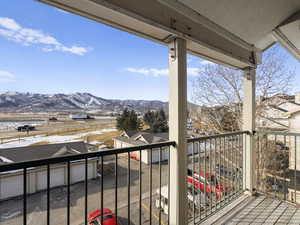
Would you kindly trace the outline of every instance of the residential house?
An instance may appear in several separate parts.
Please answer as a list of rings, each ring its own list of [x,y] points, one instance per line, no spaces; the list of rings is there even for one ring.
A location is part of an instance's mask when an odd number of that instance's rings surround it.
[[[136,146],[143,145],[152,144],[161,142],[165,142],[169,140],[169,133],[165,132],[166,133],[155,133],[144,131],[136,132],[138,131],[125,131],[119,136],[114,138],[114,148],[120,148]],[[158,163],[160,160],[163,161],[167,160],[169,156],[168,157],[169,152],[167,148],[162,148],[161,155],[160,154],[160,148],[146,151],[142,151],[141,157],[139,152],[133,152],[130,154],[131,158],[138,160],[142,159],[142,162],[146,164],[150,164],[151,160],[151,152],[152,154],[152,163]],[[204,143],[194,146],[190,143],[188,146],[188,150],[187,154],[189,155],[194,154],[198,154],[200,150],[200,152],[204,152]],[[213,148],[214,144],[211,144],[211,148]]]

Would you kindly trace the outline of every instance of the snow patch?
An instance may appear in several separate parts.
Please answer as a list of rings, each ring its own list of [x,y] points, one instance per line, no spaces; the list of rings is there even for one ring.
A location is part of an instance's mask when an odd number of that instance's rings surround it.
[[[57,143],[74,142],[79,141],[83,141],[83,137],[89,135],[94,135],[101,134],[109,132],[116,131],[116,129],[114,128],[106,128],[108,129],[103,129],[95,131],[88,132],[72,135],[67,135],[63,136],[55,135],[51,136],[41,135],[34,136],[21,138],[21,139],[17,138],[11,139],[4,143],[0,145],[0,149],[8,148],[23,147],[31,145],[40,142],[47,142],[51,144]]]

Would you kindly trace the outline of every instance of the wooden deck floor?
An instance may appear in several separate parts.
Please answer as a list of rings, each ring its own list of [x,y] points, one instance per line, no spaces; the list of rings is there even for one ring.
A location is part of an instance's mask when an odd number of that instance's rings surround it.
[[[226,213],[218,216],[217,214],[207,221],[203,224],[228,225],[260,225],[264,224],[269,225],[273,224],[288,225],[300,225],[300,208],[287,202],[276,199],[263,196],[253,198],[255,197],[248,197],[247,200],[243,199],[241,200],[241,204],[235,206],[235,207],[231,209],[226,208],[228,207],[230,208],[230,205],[223,209],[227,211]],[[218,217],[218,219],[215,218]]]

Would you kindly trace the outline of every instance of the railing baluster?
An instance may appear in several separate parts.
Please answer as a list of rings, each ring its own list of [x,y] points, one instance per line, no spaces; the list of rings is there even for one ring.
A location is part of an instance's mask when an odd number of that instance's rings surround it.
[[[238,163],[237,159],[238,145],[238,136],[236,136],[234,140],[235,140],[234,145],[235,145],[234,150],[234,161],[235,163],[233,172],[234,174],[234,182],[235,184],[234,195],[236,198],[237,190],[237,167]]]
[[[223,146],[222,150],[223,148],[222,161],[222,166],[223,172],[222,170],[223,180],[223,184],[225,188],[227,185],[227,180],[225,174],[225,160],[226,154],[225,156],[226,152],[225,145],[226,145],[225,141],[225,137],[222,138],[223,142],[222,140],[223,144]],[[223,203],[223,207],[226,202],[226,200],[228,193],[224,196]]]
[[[50,164],[47,164],[47,225],[50,225]]]
[[[230,152],[231,152],[230,159],[231,166],[230,171],[231,177],[230,181],[231,179],[231,187],[234,188],[234,178],[233,174],[234,160],[234,138],[236,137],[232,136],[231,137],[231,142],[230,147],[231,145]],[[234,191],[233,191],[230,196],[232,197],[230,199],[232,200],[234,193]]]
[[[266,134],[265,137],[265,143],[266,141],[265,146],[265,151],[262,151],[262,154],[261,154],[263,158],[262,163],[262,169],[264,173],[265,169],[265,156],[264,152],[267,152],[268,146],[268,134]],[[266,189],[266,184],[264,184],[264,188]]]
[[[88,213],[88,162],[87,160],[89,159],[85,158],[85,211],[84,209],[85,213],[85,225],[88,225],[87,217]]]
[[[284,173],[284,179],[285,177],[284,184],[284,200],[287,200],[287,196],[286,198],[287,193],[286,193],[288,189],[287,186],[287,171],[286,171],[289,167],[290,162],[289,164],[288,162],[288,168],[285,168]],[[284,135],[284,149],[286,146],[286,135]],[[288,161],[290,161],[289,156],[288,157]],[[288,150],[290,151],[290,147]]]
[[[256,138],[257,142],[257,152],[256,150],[257,154],[257,177],[259,177],[260,171],[260,163],[261,157],[260,159],[261,145],[261,139],[259,133]],[[258,187],[260,185],[260,181],[258,180],[257,179],[257,183]]]
[[[198,152],[198,169],[199,175],[200,177],[201,167],[201,141],[199,141],[197,146]],[[201,221],[202,211],[201,209],[203,204],[202,199],[202,194],[200,186],[198,189],[197,187],[197,191],[200,199],[199,212],[199,217]]]
[[[223,166],[225,178],[226,178],[226,186],[230,184],[227,183],[229,183],[228,181],[229,177],[228,176],[229,170],[228,166],[229,168],[228,155],[228,141],[227,137],[224,137],[224,144],[225,142],[224,151],[225,149],[224,154],[224,166]],[[226,204],[229,197],[229,192],[228,195],[226,197],[224,203],[225,201],[225,205]]]
[[[149,173],[150,178],[149,176],[150,182],[149,181],[150,189],[150,197],[149,202],[150,200],[149,212],[150,216],[149,221],[150,225],[152,224],[152,149],[150,149],[150,175]]]
[[[297,140],[295,135],[294,137],[295,151],[294,158],[295,156],[294,169],[294,189],[295,198],[294,200],[296,204],[297,202],[297,193],[296,195],[297,191],[297,164],[296,166],[297,162]]]
[[[216,138],[212,139],[214,140],[214,160],[213,165],[214,163],[213,167],[214,179],[213,183],[214,181],[214,186],[216,199],[214,207],[215,212],[217,207],[218,201],[219,190],[217,190],[216,175],[216,168],[215,170],[216,164],[216,157],[217,147]]]
[[[193,205],[192,203],[193,209],[193,224],[195,224],[195,174],[194,176],[195,172],[195,165],[194,150],[194,141],[192,144],[192,165],[193,163],[192,168],[192,183],[193,199]]]
[[[162,174],[161,166],[162,154],[162,150],[160,147],[159,152],[159,203],[161,208],[161,187],[162,179],[161,172]],[[159,210],[159,225],[161,225],[161,211],[163,210]]]
[[[115,215],[117,219],[118,217],[118,154],[115,154]]]
[[[126,224],[130,224],[130,207],[131,209],[130,205],[131,201],[130,200],[130,184],[131,186],[130,177],[130,172],[131,174],[130,167],[130,153],[128,153],[128,166],[127,164],[128,170],[128,176],[127,181],[128,187],[127,185],[128,195],[128,208],[127,206],[128,210],[128,223]]]
[[[168,147],[168,225],[170,224],[170,208],[169,204],[170,200],[170,147]]]
[[[142,223],[142,152],[140,149],[139,154],[139,224],[141,225]]]
[[[25,167],[23,170],[23,224],[26,225],[27,225],[27,170]]]
[[[103,216],[104,202],[104,160],[102,155],[101,160],[101,224],[103,224],[103,220],[104,220]]]
[[[240,189],[239,190],[240,192],[243,191],[243,160],[244,162],[243,149],[244,145],[243,140],[243,136],[245,135],[241,135],[240,138],[240,147],[239,151],[240,155],[239,154],[240,159],[239,170],[239,185]]]
[[[209,176],[213,175],[212,174],[212,164],[211,166],[212,160],[212,139],[210,139],[210,145],[209,160]],[[214,200],[211,204],[210,210],[210,214],[212,214],[212,209],[215,199]],[[212,186],[212,182],[210,180],[210,185],[211,191],[213,190]],[[213,195],[215,194],[211,193],[212,197],[213,197]],[[206,178],[205,178],[206,180],[208,179]]]
[[[273,174],[275,181],[275,186],[274,184],[275,190],[275,198],[277,198],[277,191],[278,187],[277,174],[275,174],[274,176]],[[277,139],[277,135],[274,135],[274,150],[276,155],[277,153],[277,144],[276,146]]]
[[[207,168],[207,150],[206,146],[207,148],[206,138],[204,141],[204,150],[205,152],[204,165],[205,163],[204,168],[204,186],[205,202],[205,217],[207,217],[207,208],[208,208],[206,203],[208,194],[207,191],[206,180],[205,176]],[[209,204],[211,204],[211,198],[209,198]]]
[[[68,161],[67,164],[67,172],[68,176],[67,181],[67,225],[70,225],[70,183],[71,179],[70,166],[70,161]]]
[[[218,169],[219,167],[218,171],[219,175],[218,183],[219,181],[219,187],[221,184],[224,188],[224,185],[222,185],[223,182],[221,180],[221,172],[220,167],[221,169],[220,165],[221,167],[221,150],[222,146],[221,142],[221,138],[217,139],[219,140],[219,148],[218,155],[219,153],[219,158],[218,165],[219,163]],[[220,199],[219,204],[219,208],[221,207],[222,201],[224,199]],[[224,197],[222,194],[222,198]]]

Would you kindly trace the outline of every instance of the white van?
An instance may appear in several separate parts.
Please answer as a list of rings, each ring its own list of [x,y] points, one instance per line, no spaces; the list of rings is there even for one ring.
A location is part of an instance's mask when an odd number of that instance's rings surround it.
[[[193,190],[192,186],[188,186],[188,193],[187,191],[188,196],[188,200],[190,204],[194,204],[193,207],[194,205],[196,209],[201,210],[206,207],[209,203],[210,200],[209,199],[206,195],[199,190],[195,189]],[[159,198],[160,190],[160,189],[157,189],[156,192],[158,195],[158,197],[155,202],[155,206],[159,209],[166,214],[168,214],[168,186],[161,186],[161,202]],[[195,193],[195,196],[193,196],[193,193]]]

